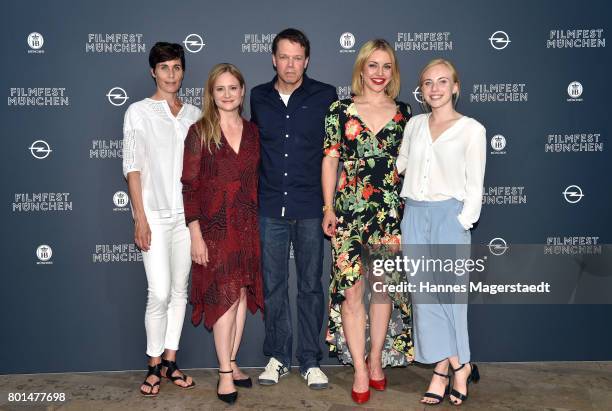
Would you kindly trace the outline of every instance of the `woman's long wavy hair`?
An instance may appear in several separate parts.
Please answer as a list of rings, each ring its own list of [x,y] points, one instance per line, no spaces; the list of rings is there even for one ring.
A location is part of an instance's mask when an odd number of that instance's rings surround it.
[[[237,67],[229,63],[221,63],[214,66],[209,73],[205,87],[202,116],[196,123],[196,128],[200,136],[203,148],[205,145],[211,153],[213,144],[217,150],[222,145],[221,138],[221,132],[219,112],[214,100],[213,89],[218,77],[224,73],[229,73],[237,79],[241,87],[245,90],[245,82],[243,76]],[[241,102],[239,109],[239,114],[241,114],[243,109],[243,102]]]

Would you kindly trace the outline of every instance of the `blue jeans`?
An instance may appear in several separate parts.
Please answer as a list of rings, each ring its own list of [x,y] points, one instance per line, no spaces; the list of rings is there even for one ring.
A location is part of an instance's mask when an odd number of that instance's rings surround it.
[[[288,293],[290,243],[293,243],[295,261],[297,272],[297,286],[298,290],[297,301],[298,339],[296,355],[300,365],[300,371],[304,372],[311,367],[317,367],[322,357],[319,339],[324,315],[324,296],[321,281],[322,272],[324,239],[321,224],[322,218],[306,219],[292,219],[274,218],[259,216],[265,303],[264,317],[265,321],[265,337],[263,349],[265,355],[274,357],[288,367],[291,367],[293,334],[291,310]]]

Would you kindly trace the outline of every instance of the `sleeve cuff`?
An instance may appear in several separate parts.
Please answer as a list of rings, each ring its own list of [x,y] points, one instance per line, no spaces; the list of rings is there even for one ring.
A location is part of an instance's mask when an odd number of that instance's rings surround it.
[[[466,222],[465,217],[461,216],[463,215],[458,215],[457,218],[459,222],[464,228],[466,230],[468,230],[472,228],[473,226],[473,224]]]
[[[187,226],[188,225],[193,221],[200,220],[200,216],[185,216],[185,221]]]
[[[129,168],[124,168],[123,171],[124,177],[127,179],[128,174],[131,172],[140,172],[142,171],[138,168],[134,167],[127,167]]]

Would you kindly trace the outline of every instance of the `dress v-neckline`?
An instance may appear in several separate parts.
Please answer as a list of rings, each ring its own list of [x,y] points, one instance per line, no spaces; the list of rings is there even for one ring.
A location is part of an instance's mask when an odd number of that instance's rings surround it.
[[[242,119],[242,129],[240,139],[238,146],[238,151],[234,150],[234,149],[225,135],[225,134],[221,128],[221,133],[223,138],[232,152],[236,155],[234,156],[239,156],[244,138],[245,125],[245,121],[246,120]]]
[[[399,105],[395,102],[396,109],[392,117],[375,133],[374,132],[361,116],[358,111],[354,99],[352,99],[352,104],[354,107],[354,111],[355,115],[359,120],[371,136],[376,137],[393,121],[395,117],[400,111]]]
[[[430,127],[429,120],[432,114],[428,112],[426,122],[427,120],[427,129],[429,137],[430,143],[434,144],[445,134],[450,130],[456,126],[460,121],[466,117],[467,116],[463,115],[456,120],[452,125],[448,127],[444,130],[437,136],[435,140],[433,138]]]

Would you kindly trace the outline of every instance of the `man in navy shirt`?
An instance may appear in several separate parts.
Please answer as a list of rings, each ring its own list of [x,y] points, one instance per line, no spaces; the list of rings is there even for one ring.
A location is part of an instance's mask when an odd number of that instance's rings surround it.
[[[329,106],[337,97],[335,87],[308,78],[305,74],[309,59],[310,44],[305,35],[297,29],[285,29],[274,38],[272,49],[272,60],[277,74],[272,81],[253,88],[251,92],[251,119],[259,127],[261,147],[261,163],[259,184],[260,230],[265,300],[265,329],[264,354],[270,357],[268,364],[258,379],[261,385],[275,385],[281,377],[289,373],[292,357],[292,334],[291,311],[288,296],[288,285],[290,244],[293,244],[298,286],[297,309],[298,329],[297,358],[300,364],[300,371],[310,388],[317,389],[328,388],[328,379],[318,366],[322,356],[319,337],[324,315],[324,296],[321,282],[323,255],[321,168],[323,150],[324,118]]]

